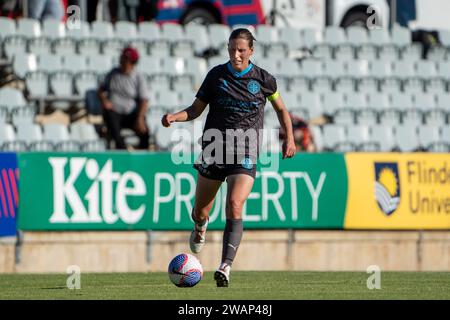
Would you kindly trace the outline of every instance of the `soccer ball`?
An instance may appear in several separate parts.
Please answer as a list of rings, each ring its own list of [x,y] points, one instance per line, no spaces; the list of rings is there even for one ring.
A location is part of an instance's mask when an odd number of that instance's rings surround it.
[[[169,265],[168,270],[168,274],[170,279],[176,286],[181,287],[192,287],[196,285],[201,279],[203,275],[203,269],[201,264],[199,260],[194,256],[190,254],[186,254],[182,253],[173,258]]]

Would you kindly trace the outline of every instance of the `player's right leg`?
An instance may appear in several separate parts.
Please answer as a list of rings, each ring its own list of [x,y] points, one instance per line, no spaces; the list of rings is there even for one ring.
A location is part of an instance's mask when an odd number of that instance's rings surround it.
[[[191,251],[194,253],[199,253],[202,249],[205,243],[207,224],[208,226],[209,213],[213,205],[215,197],[223,181],[217,180],[209,179],[198,173],[194,208],[192,214],[192,218],[195,224],[189,240]]]

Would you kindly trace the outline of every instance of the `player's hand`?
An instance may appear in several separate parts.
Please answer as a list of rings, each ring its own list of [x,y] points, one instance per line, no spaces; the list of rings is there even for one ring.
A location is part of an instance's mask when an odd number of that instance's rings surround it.
[[[175,122],[175,116],[172,114],[168,113],[163,116],[161,121],[163,126],[166,127],[170,127],[171,123]]]
[[[287,158],[291,158],[295,155],[296,149],[296,148],[295,144],[293,140],[286,140],[283,142],[282,149],[283,159]]]

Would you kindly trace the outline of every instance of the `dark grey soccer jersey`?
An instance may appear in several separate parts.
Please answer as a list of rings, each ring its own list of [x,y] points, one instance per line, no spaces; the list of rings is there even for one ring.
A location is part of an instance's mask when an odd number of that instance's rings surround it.
[[[250,146],[247,141],[245,144],[245,156],[250,156],[255,161],[259,152],[258,144],[260,139],[260,130],[263,129],[264,113],[264,108],[266,103],[266,99],[277,93],[277,86],[276,79],[265,70],[251,63],[246,69],[241,72],[234,71],[229,61],[228,63],[216,66],[208,73],[196,96],[200,100],[209,104],[209,111],[204,128],[202,148],[204,149],[212,141],[205,141],[205,132],[209,129],[218,129],[222,133],[224,141],[231,136],[229,129],[234,130],[241,129],[247,136],[247,140],[252,140]],[[225,143],[225,151],[228,155],[232,150],[237,155],[242,154],[239,143],[236,142],[232,145]],[[239,131],[234,131],[233,135],[239,135]],[[244,141],[237,138],[235,141]],[[254,132],[257,136],[252,136]]]

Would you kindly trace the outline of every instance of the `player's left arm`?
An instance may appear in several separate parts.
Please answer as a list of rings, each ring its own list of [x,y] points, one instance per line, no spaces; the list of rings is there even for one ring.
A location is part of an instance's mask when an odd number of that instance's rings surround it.
[[[293,132],[292,122],[290,116],[282,99],[278,91],[268,97],[268,98],[277,114],[278,119],[282,128],[283,128],[286,133],[284,141],[282,150],[283,154],[283,159],[292,157],[295,155],[296,149]]]

